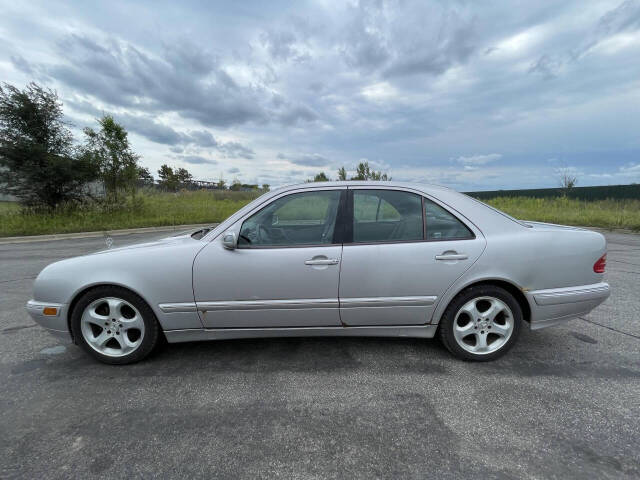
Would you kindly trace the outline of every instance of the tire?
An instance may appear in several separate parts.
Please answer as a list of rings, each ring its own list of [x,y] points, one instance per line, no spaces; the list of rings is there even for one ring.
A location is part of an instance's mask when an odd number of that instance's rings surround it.
[[[480,285],[465,289],[456,296],[447,307],[441,319],[438,330],[440,339],[444,345],[452,354],[461,359],[469,361],[490,361],[498,358],[505,354],[515,343],[519,334],[523,321],[522,309],[516,299],[506,290],[497,286],[489,285]]]
[[[154,312],[141,297],[127,289],[115,286],[100,286],[85,292],[75,305],[71,317],[71,328],[74,340],[88,353],[102,363],[120,365],[138,362],[148,356],[158,344],[161,337],[161,330]]]

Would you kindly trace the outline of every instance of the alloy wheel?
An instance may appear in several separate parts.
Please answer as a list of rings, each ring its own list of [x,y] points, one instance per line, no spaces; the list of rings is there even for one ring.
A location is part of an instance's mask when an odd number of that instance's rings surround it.
[[[470,353],[481,355],[492,353],[498,350],[507,343],[513,332],[515,323],[513,313],[506,303],[497,298],[489,296],[482,296],[470,300],[461,307],[456,314],[453,324],[454,338],[459,346]]]
[[[141,314],[132,304],[125,300],[113,297],[105,297],[93,301],[85,308],[80,321],[82,334],[88,345],[97,352],[112,357],[121,357],[129,354],[136,350],[142,343],[145,332],[145,325]]]

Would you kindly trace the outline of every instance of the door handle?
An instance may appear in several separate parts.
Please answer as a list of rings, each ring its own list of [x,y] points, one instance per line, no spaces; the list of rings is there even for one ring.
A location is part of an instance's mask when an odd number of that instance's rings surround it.
[[[443,253],[445,254],[437,255],[435,256],[435,260],[444,260],[442,261],[451,260],[464,260],[468,259],[468,255],[467,254],[447,253]]]
[[[338,259],[311,259],[304,261],[305,265],[336,265],[340,262],[339,261]]]

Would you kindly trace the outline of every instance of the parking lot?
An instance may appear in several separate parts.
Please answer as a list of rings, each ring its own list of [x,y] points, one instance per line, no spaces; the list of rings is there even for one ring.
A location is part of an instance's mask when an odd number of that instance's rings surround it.
[[[104,238],[79,239],[0,245],[0,478],[46,478],[103,476],[241,478],[379,478],[436,476],[440,478],[638,478],[640,470],[640,235],[608,233],[609,249],[606,279],[612,286],[612,297],[593,313],[559,327],[531,332],[525,329],[514,349],[499,361],[483,364],[462,362],[452,358],[436,340],[356,338],[262,339],[167,345],[143,363],[121,367],[98,364],[76,346],[64,346],[36,325],[24,311],[36,274],[53,261],[105,248]],[[114,237],[114,247],[167,235],[157,233]]]

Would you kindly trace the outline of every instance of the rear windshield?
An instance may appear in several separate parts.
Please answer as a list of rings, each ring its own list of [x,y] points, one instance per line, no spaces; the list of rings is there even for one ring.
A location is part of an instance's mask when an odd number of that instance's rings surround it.
[[[509,215],[502,211],[475,198],[465,194],[462,194],[481,204],[494,211],[519,224],[527,228],[534,228],[530,225]]]

